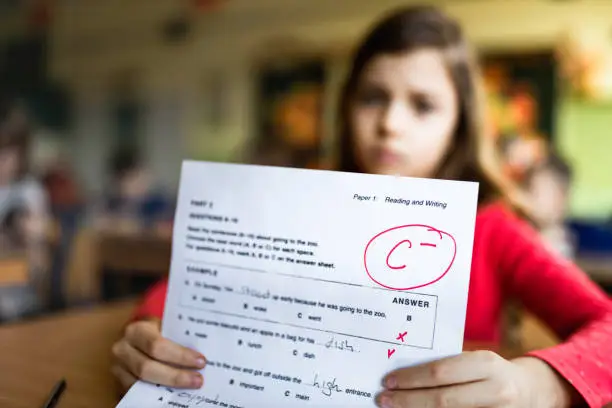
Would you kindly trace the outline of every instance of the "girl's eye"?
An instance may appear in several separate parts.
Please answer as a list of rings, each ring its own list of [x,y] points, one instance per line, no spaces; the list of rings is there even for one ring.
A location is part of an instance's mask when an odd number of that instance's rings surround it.
[[[368,107],[377,107],[386,105],[388,102],[388,98],[387,94],[383,91],[375,88],[365,89],[358,94],[357,100],[359,104]]]
[[[435,110],[435,106],[430,99],[424,96],[415,96],[412,101],[414,106],[417,113],[421,115],[425,115]]]

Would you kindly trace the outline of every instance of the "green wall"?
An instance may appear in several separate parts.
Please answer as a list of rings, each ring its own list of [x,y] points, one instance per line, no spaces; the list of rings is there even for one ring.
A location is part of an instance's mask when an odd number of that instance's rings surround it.
[[[574,174],[574,182],[571,200],[571,214],[576,217],[587,218],[605,218],[612,217],[612,101],[608,103],[598,103],[566,98],[561,104],[558,114],[558,141],[559,147],[573,166]]]

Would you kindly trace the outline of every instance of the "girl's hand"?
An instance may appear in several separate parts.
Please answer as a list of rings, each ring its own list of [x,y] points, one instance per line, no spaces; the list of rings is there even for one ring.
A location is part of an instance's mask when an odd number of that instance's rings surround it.
[[[203,376],[195,370],[203,368],[206,363],[205,357],[200,353],[177,344],[161,336],[160,320],[145,320],[132,323],[126,328],[124,337],[113,345],[112,351],[114,358],[112,372],[126,391],[137,379],[157,384],[180,388],[200,388],[203,383]]]
[[[409,407],[430,408],[446,407],[461,408],[473,407],[538,408],[569,407],[572,399],[570,388],[552,368],[539,359],[526,357],[509,361],[492,352],[486,351],[476,351],[409,368],[400,369],[388,374],[384,380],[385,391],[378,396],[377,402],[380,407],[389,408],[405,408]]]

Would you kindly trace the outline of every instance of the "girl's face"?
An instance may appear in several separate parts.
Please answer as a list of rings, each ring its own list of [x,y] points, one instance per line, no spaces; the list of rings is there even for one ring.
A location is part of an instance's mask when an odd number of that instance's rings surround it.
[[[528,185],[528,192],[530,195],[532,206],[532,213],[537,223],[544,227],[551,225],[555,225],[563,222],[565,218],[568,205],[569,197],[568,185],[561,176],[551,169],[543,169],[534,174]]]
[[[10,183],[17,177],[19,170],[20,158],[19,149],[11,146],[9,147],[0,148],[0,185],[5,185]]]
[[[149,192],[151,181],[147,171],[143,168],[138,168],[128,171],[122,178],[119,184],[120,193],[127,199],[135,200],[142,199]]]
[[[352,102],[349,119],[354,141],[354,153],[360,166],[368,173],[399,175],[413,177],[432,177],[438,169],[444,157],[450,148],[458,120],[459,104],[455,88],[440,52],[434,49],[422,49],[398,55],[382,55],[375,58],[366,66],[359,82],[355,98]]]

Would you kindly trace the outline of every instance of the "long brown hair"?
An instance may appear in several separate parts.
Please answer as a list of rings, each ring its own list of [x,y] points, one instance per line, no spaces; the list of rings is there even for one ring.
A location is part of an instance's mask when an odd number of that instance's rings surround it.
[[[350,127],[350,110],[362,73],[371,60],[380,55],[404,53],[424,48],[435,48],[441,52],[454,85],[459,101],[459,118],[452,145],[443,160],[434,177],[444,179],[480,182],[479,204],[501,198],[515,200],[511,197],[512,185],[504,178],[495,158],[495,151],[492,140],[485,135],[482,95],[479,79],[480,75],[476,61],[459,25],[452,19],[436,8],[428,6],[412,6],[394,11],[382,19],[368,32],[355,53],[350,71],[341,93],[339,117],[340,121],[339,138],[339,171],[361,172],[353,150],[353,133]]]

